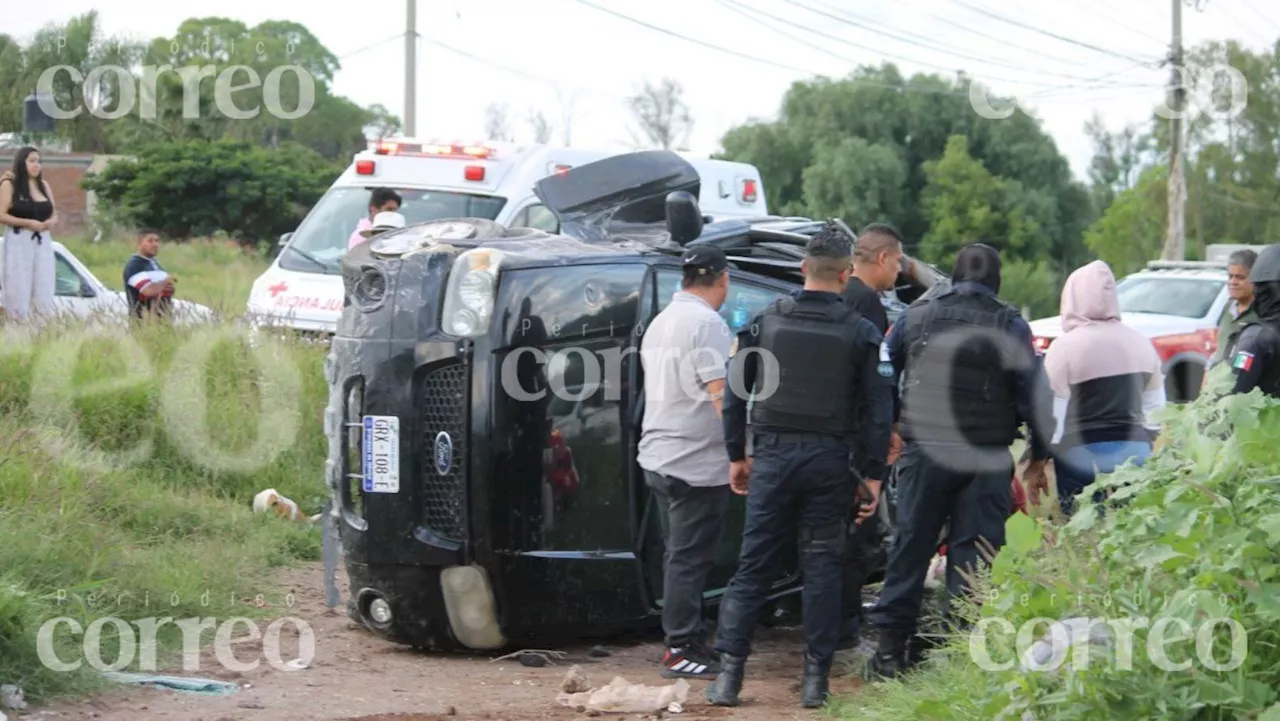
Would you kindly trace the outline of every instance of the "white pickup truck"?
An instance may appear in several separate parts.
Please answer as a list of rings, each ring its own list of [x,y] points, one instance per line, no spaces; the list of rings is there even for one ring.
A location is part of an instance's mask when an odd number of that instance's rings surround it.
[[[111,290],[97,278],[63,244],[53,241],[55,260],[55,310],[61,316],[69,316],[89,320],[123,321],[128,318],[129,306],[124,292]],[[180,323],[208,322],[214,319],[213,311],[207,307],[187,300],[173,299],[173,318]],[[0,237],[0,270],[3,266],[3,237]],[[122,269],[125,259],[121,258]]]
[[[1231,245],[1209,245],[1206,261],[1151,261],[1146,269],[1119,279],[1117,285],[1122,322],[1148,335],[1160,356],[1166,380],[1166,394],[1171,402],[1187,402],[1195,399],[1199,392],[1206,366],[1217,346],[1217,331],[1220,321],[1230,302],[1227,292],[1226,258],[1235,250],[1247,248],[1259,251],[1265,246]],[[1060,315],[1033,321],[1030,326],[1038,348],[1043,352],[1062,332]]]

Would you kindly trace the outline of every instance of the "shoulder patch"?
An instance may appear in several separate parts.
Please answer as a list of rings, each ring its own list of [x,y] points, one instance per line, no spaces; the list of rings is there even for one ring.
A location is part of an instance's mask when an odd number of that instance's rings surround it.
[[[883,377],[888,378],[893,376],[893,367],[891,363],[887,362],[880,362],[877,368],[878,373]]]
[[[1233,368],[1246,372],[1250,371],[1253,365],[1255,356],[1252,353],[1241,351],[1234,356],[1232,363]]]

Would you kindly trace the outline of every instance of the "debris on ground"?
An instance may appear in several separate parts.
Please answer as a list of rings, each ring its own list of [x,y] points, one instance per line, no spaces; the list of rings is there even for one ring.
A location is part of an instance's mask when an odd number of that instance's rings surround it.
[[[1020,665],[1023,671],[1039,671],[1059,668],[1069,654],[1083,649],[1086,654],[1090,646],[1100,650],[1109,648],[1112,641],[1111,629],[1099,619],[1084,617],[1074,617],[1053,622],[1043,637],[1035,642],[1022,656]]]
[[[554,660],[564,660],[568,655],[563,651],[526,649],[490,660],[490,663],[513,659],[517,660],[523,665],[530,667],[543,667],[549,663],[554,665]]]
[[[144,685],[168,689],[183,692],[210,695],[225,695],[237,692],[239,688],[236,684],[232,683],[209,679],[117,672],[108,672],[103,674],[107,679],[118,683]]]
[[[319,514],[313,517],[309,517],[302,512],[296,502],[280,494],[273,488],[269,488],[262,491],[255,496],[252,506],[254,512],[259,513],[273,512],[279,517],[295,521],[307,523],[313,523],[320,518]]]
[[[595,658],[603,658],[611,656],[611,652],[601,645],[596,645],[591,648],[588,653],[589,656]]]
[[[16,711],[25,711],[28,707],[22,689],[15,685],[7,685],[0,685],[0,709]]]
[[[602,687],[579,692],[562,691],[555,699],[560,706],[577,709],[588,712],[623,713],[652,713],[666,711],[681,713],[691,685],[682,678],[671,685],[659,687],[631,683],[621,676],[615,676],[610,683]],[[573,681],[573,687],[589,686],[589,681],[580,672],[576,679],[571,668],[561,687],[568,687]]]
[[[587,677],[584,675],[579,666],[575,665],[570,668],[561,684],[561,689],[564,694],[575,694],[590,691],[590,686]]]

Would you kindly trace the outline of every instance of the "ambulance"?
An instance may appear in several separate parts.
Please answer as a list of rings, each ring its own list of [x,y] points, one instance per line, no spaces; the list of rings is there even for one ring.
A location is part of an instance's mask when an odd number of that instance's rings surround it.
[[[483,218],[507,227],[527,227],[555,234],[560,222],[534,195],[534,185],[540,178],[572,172],[573,168],[620,152],[516,143],[446,144],[399,138],[374,142],[369,149],[355,155],[352,163],[305,217],[296,230],[280,237],[281,250],[269,268],[254,282],[247,304],[247,319],[255,332],[265,327],[285,328],[304,336],[326,341],[335,331],[345,301],[339,263],[360,220],[368,218],[370,194],[376,188],[392,188],[403,198],[400,210],[409,225],[446,218]],[[698,157],[681,153],[697,170],[701,178],[699,203],[704,213],[716,220],[762,218],[769,215],[760,173],[754,165]]]

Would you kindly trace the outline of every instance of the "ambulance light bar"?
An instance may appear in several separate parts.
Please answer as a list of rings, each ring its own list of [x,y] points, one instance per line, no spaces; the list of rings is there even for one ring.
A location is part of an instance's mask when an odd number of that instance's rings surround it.
[[[375,154],[382,155],[453,158],[458,159],[493,159],[495,150],[486,146],[475,144],[460,144],[456,143],[446,144],[431,143],[427,144],[407,142],[382,140],[377,143],[374,149]]]

